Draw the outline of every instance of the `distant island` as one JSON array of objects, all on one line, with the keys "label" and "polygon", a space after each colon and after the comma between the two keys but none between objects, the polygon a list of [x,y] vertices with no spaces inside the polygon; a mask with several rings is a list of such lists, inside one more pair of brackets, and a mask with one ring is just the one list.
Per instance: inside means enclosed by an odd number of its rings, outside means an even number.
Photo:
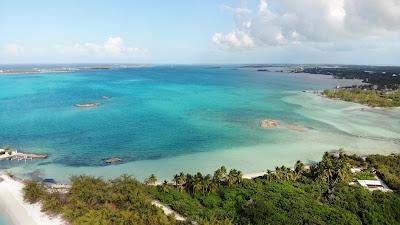
[{"label": "distant island", "polygon": [[322,92],[323,96],[334,99],[338,99],[346,101],[359,103],[373,107],[400,107],[400,67],[392,66],[357,66],[353,65],[327,66],[319,65],[321,66],[300,66],[292,68],[291,72],[329,75],[339,79],[361,79],[365,84],[363,85],[347,87],[337,87],[331,90],[327,89]]},{"label": "distant island", "polygon": [[130,68],[143,67],[147,65],[137,64],[117,64],[115,65],[102,65],[80,66],[75,66],[73,65],[64,67],[44,68],[36,68],[20,69],[16,68],[10,69],[2,69],[0,66],[0,75],[6,75],[21,74],[42,73],[50,73],[71,72],[81,71],[96,70],[107,70],[119,68]]},{"label": "distant island", "polygon": [[[255,175],[244,175],[241,171],[234,169],[228,170],[223,166],[212,174],[176,174],[171,182],[165,181],[158,183],[154,173],[142,183],[127,174],[111,180],[88,176],[73,176],[69,185],[57,185],[48,182],[26,181],[22,191],[24,199],[31,204],[40,203],[44,212],[71,224],[202,224],[206,225],[263,224],[398,224],[400,216],[400,155],[378,155],[360,156],[340,151],[325,153],[321,161],[307,165],[298,160],[292,169],[284,166]],[[6,176],[1,183],[14,184]]]}]

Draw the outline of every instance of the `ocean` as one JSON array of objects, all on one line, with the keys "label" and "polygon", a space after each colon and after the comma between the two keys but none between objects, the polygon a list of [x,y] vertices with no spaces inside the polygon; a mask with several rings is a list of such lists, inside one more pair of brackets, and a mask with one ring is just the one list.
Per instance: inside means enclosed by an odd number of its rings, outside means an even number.
[{"label": "ocean", "polygon": [[[69,176],[81,173],[106,177],[114,177],[124,173],[130,174],[141,180],[153,172],[160,180],[169,179],[176,173],[201,171],[207,173],[211,172],[221,165],[238,168],[246,173],[262,171],[283,164],[290,166],[298,159],[308,162],[319,160],[324,152],[341,148],[358,153],[383,153],[400,152],[400,111],[396,109],[370,109],[358,104],[327,99],[303,90],[321,90],[337,86],[360,84],[360,80],[343,80],[324,75],[278,72],[279,68],[267,68],[272,71],[259,71],[255,68],[248,68],[240,66],[172,66],[163,65],[132,68],[118,68],[107,70],[85,70],[70,72],[0,75],[0,146],[10,146],[24,152],[42,153],[50,155],[48,159],[28,161],[0,161],[0,168],[10,170],[18,176],[36,178],[53,178],[60,182],[67,182]],[[277,120],[283,125],[278,128],[263,129],[258,125],[263,118]],[[114,165],[106,165],[103,160],[112,157],[119,157],[123,161]],[[83,103],[99,103],[100,107],[82,108],[74,106]]]}]

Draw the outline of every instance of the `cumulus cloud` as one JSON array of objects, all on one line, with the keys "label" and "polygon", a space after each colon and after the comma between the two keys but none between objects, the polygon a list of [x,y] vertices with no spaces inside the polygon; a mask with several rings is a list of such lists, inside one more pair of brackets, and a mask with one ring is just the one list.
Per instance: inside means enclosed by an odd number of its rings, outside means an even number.
[{"label": "cumulus cloud", "polygon": [[340,41],[357,40],[372,37],[383,37],[389,34],[400,33],[400,0],[295,0],[260,0],[257,9],[243,8],[243,2],[238,10],[230,9],[234,14],[236,27],[234,31],[226,33],[216,32],[212,37],[213,42],[220,46],[227,48],[251,48],[264,45],[273,46],[278,46],[297,45],[303,43],[327,43]]},{"label": "cumulus cloud", "polygon": [[254,47],[254,42],[253,40],[247,33],[239,31],[235,31],[227,34],[217,33],[216,32],[213,36],[213,42],[222,46],[226,46],[230,48],[239,48],[237,49],[244,48],[249,48]]}]

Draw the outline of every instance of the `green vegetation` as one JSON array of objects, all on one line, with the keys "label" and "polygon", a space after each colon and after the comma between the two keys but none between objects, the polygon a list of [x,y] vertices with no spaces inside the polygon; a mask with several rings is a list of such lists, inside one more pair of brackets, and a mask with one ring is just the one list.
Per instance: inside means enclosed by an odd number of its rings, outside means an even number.
[{"label": "green vegetation", "polygon": [[[266,175],[252,180],[240,179],[234,183],[229,181],[230,177],[224,166],[219,169],[212,176],[199,174],[194,175],[180,173],[174,176],[174,184],[164,184],[158,187],[150,187],[153,196],[174,209],[179,213],[195,221],[217,221],[221,224],[351,224],[400,224],[400,196],[398,192],[391,193],[371,192],[358,186],[349,186],[348,183],[354,179],[353,175],[350,170],[351,165],[367,165],[361,158],[354,155],[348,156],[340,153],[337,157],[326,153],[321,161],[307,170],[303,163],[298,160],[293,169],[283,166],[275,168],[275,171],[267,171]],[[193,191],[193,187],[197,187],[197,191]],[[394,166],[399,168],[400,164]]]},{"label": "green vegetation", "polygon": [[145,184],[150,185],[154,185],[157,181],[157,179],[155,175],[153,174],[152,174],[145,180]]},{"label": "green vegetation", "polygon": [[30,181],[26,183],[24,189],[24,199],[28,202],[32,204],[36,203],[45,197],[46,194],[45,187],[41,184],[37,182],[33,181]]},{"label": "green vegetation", "polygon": [[50,214],[60,214],[68,221],[72,224],[79,225],[86,225],[90,224],[103,225],[136,224],[163,225],[178,224],[174,218],[165,216],[161,210],[151,204],[151,198],[147,191],[147,186],[126,175],[122,175],[121,177],[108,181],[98,178],[87,176],[79,176],[71,178],[71,188],[68,194],[64,194],[55,192],[51,193],[46,190],[46,187],[36,182],[27,182],[24,189],[24,194],[25,200],[31,203],[42,202],[43,205],[42,210]]},{"label": "green vegetation", "polygon": [[370,172],[366,171],[362,171],[364,172],[358,172],[354,174],[354,178],[357,180],[376,180],[375,176]]},{"label": "green vegetation", "polygon": [[304,73],[317,74],[322,74],[334,76],[335,78],[346,79],[361,79],[365,83],[366,83],[365,87],[375,85],[380,90],[388,89],[391,90],[396,90],[400,88],[400,67],[396,66],[376,66],[354,65],[344,65],[328,67],[324,66],[316,66],[306,67],[307,68],[297,70],[296,72]]},{"label": "green vegetation", "polygon": [[[265,224],[360,224],[400,224],[400,191],[389,192],[369,191],[357,186],[347,185],[354,179],[370,176],[373,167],[394,189],[400,179],[400,155],[387,156],[373,155],[368,157],[366,161],[357,156],[341,154],[335,155],[326,153],[320,162],[308,168],[300,161],[296,161],[293,170],[284,166],[276,167],[275,171],[268,171],[264,176],[253,179],[244,179],[242,172],[234,169],[228,171],[225,167],[218,168],[213,175],[197,173],[193,175],[181,173],[174,176],[171,184],[165,181],[161,185],[145,185],[126,175],[110,181],[87,176],[71,177],[71,190],[65,194],[48,191],[44,185],[29,181],[24,189],[26,201],[33,203],[40,201],[43,205],[43,210],[52,214],[60,214],[72,224],[190,224],[192,220],[202,225]],[[151,205],[151,199],[157,199],[188,218],[188,222],[176,222],[174,218],[165,216],[161,210]],[[363,166],[366,171],[353,175],[350,171],[351,165]],[[149,184],[157,182],[154,174],[145,180]]]},{"label": "green vegetation", "polygon": [[367,161],[371,166],[371,167],[375,168],[378,175],[380,177],[386,182],[389,187],[395,190],[400,191],[400,155],[397,155],[393,154],[388,156],[376,155],[372,155],[368,156]]},{"label": "green vegetation", "polygon": [[324,96],[331,98],[340,99],[346,101],[359,103],[374,107],[400,107],[400,92],[388,92],[373,90],[365,90],[358,88],[350,88],[352,89],[347,89],[325,90],[323,93]]}]

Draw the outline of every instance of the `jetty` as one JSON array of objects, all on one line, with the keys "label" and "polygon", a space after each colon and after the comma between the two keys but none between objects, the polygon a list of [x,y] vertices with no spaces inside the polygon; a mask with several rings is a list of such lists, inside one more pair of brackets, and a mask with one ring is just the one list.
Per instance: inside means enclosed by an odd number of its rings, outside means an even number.
[{"label": "jetty", "polygon": [[0,149],[0,160],[15,160],[19,161],[24,160],[41,159],[48,158],[48,155],[44,154],[43,154],[23,153],[16,150],[8,149]]},{"label": "jetty", "polygon": [[98,107],[100,106],[100,103],[83,103],[79,104],[75,104],[76,107],[81,107],[85,108]]}]

